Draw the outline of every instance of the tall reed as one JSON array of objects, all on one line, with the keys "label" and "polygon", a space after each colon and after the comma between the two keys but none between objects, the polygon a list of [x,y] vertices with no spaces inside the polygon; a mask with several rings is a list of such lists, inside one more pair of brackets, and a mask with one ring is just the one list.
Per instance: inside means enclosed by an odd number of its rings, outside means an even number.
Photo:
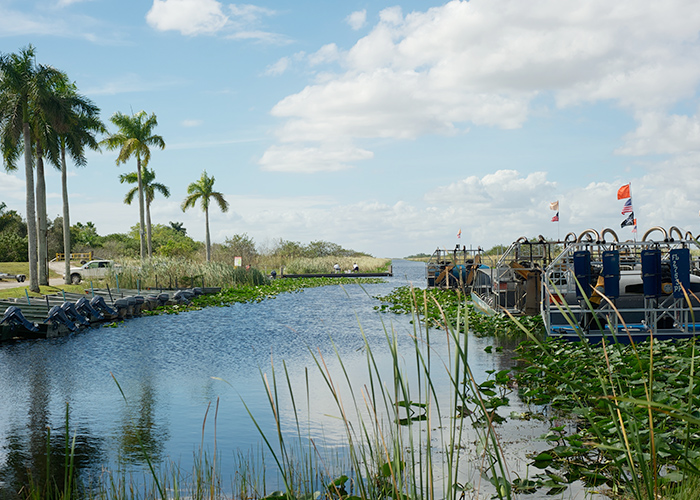
[{"label": "tall reed", "polygon": [[142,262],[138,260],[126,260],[120,263],[121,267],[118,275],[111,274],[106,281],[110,286],[131,289],[191,287],[195,286],[208,287],[231,287],[239,285],[257,286],[267,282],[267,278],[257,269],[247,269],[219,262],[197,262],[182,258],[174,258],[154,257]]},{"label": "tall reed", "polygon": [[351,272],[355,263],[359,268],[360,272],[378,272],[387,271],[391,262],[390,260],[365,256],[353,257],[345,257],[325,256],[327,257],[307,258],[297,258],[289,261],[283,264],[285,273],[292,274],[329,273],[334,272],[334,265],[338,264],[342,272]]},{"label": "tall reed", "polygon": [[[610,300],[601,294],[626,331],[595,346],[591,345],[578,325],[570,308],[558,304],[560,311],[578,332],[581,340],[577,346],[539,340],[531,336],[532,344],[520,347],[528,366],[518,378],[525,399],[536,397],[577,415],[582,419],[583,429],[571,436],[560,435],[556,455],[546,451],[539,458],[539,462],[551,462],[551,457],[560,456],[554,466],[564,469],[568,476],[594,483],[606,483],[615,494],[638,500],[672,498],[669,486],[700,474],[700,462],[696,436],[700,428],[700,421],[695,410],[698,404],[695,362],[696,354],[695,340],[673,342],[656,340],[652,334],[648,341],[637,345],[633,342],[621,315]],[[598,321],[608,323],[613,332],[613,318],[607,317]],[[592,314],[596,310],[586,301],[587,306]],[[629,345],[622,345],[618,340],[629,340]]]},{"label": "tall reed", "polygon": [[[330,498],[458,499],[472,486],[460,482],[465,459],[480,460],[482,472],[489,478],[493,496],[509,500],[512,496],[508,471],[494,426],[493,413],[468,364],[467,322],[464,330],[456,330],[443,314],[444,332],[447,338],[447,352],[439,352],[431,345],[431,329],[421,324],[420,315],[414,310],[413,332],[408,339],[402,339],[394,329],[384,325],[385,348],[389,350],[392,362],[390,373],[383,372],[373,352],[383,347],[372,346],[361,324],[359,328],[363,341],[366,367],[366,382],[359,388],[353,386],[350,370],[333,340],[329,340],[335,353],[332,359],[309,347],[309,352],[316,366],[315,373],[323,379],[327,395],[314,394],[313,398],[328,397],[334,402],[337,418],[341,422],[347,445],[347,469],[341,469],[322,460],[321,446],[298,415],[298,394],[303,394],[308,406],[311,399],[308,370],[305,387],[295,388],[285,362],[279,367],[272,363],[270,375],[260,372],[276,427],[275,436],[268,435],[260,426],[255,416],[249,412],[279,470],[285,489],[274,494],[273,498],[311,498],[319,495]],[[280,408],[284,404],[283,395],[288,398],[296,417],[294,439],[284,431]],[[468,429],[478,434],[482,448],[466,451],[464,437]],[[413,363],[407,363],[399,349],[399,344],[407,340],[412,343]],[[435,386],[438,380],[449,388],[445,397],[444,387]]]}]

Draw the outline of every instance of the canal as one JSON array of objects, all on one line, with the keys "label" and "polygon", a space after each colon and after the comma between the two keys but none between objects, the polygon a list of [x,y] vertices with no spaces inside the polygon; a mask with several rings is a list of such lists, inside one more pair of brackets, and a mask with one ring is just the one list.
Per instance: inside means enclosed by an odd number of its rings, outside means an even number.
[{"label": "canal", "polygon": [[[225,491],[229,491],[239,468],[241,455],[255,462],[265,452],[258,425],[266,435],[276,437],[276,425],[264,382],[276,379],[281,395],[277,410],[283,435],[296,435],[298,417],[306,437],[311,437],[318,449],[333,450],[340,464],[348,442],[339,412],[318,363],[332,377],[345,401],[361,399],[371,381],[368,375],[368,348],[383,383],[391,380],[394,363],[387,338],[395,340],[402,369],[414,364],[416,329],[410,317],[377,313],[375,296],[388,294],[395,287],[409,284],[425,288],[424,263],[396,260],[393,265],[394,275],[381,284],[330,286],[283,294],[263,302],[211,308],[181,314],[136,318],[114,327],[93,328],[67,338],[19,342],[0,346],[0,491],[2,498],[12,498],[17,485],[26,481],[28,471],[37,476],[46,473],[47,428],[51,431],[52,474],[62,476],[63,435],[68,415],[69,436],[76,439],[76,464],[86,482],[104,480],[105,475],[131,475],[138,484],[147,474],[146,454],[154,464],[173,463],[190,472],[201,450],[216,456]],[[546,431],[546,424],[538,421],[525,422],[509,419],[500,429],[512,473],[524,476],[529,472],[526,454],[545,446],[536,439]],[[494,340],[467,336],[470,367],[481,382],[492,372],[512,366],[512,351],[507,349],[484,352]],[[433,357],[431,379],[439,392],[449,393],[449,383],[443,364],[449,364],[447,335],[441,330],[432,331],[429,351]],[[459,481],[475,485],[481,484],[476,435],[466,434],[462,442],[472,456]],[[283,487],[273,473],[266,472],[268,492]],[[527,411],[513,393],[510,406],[504,413]],[[286,394],[288,384],[294,388],[294,404]],[[405,375],[412,384],[420,377]],[[271,469],[272,460],[267,459],[265,468]]]}]

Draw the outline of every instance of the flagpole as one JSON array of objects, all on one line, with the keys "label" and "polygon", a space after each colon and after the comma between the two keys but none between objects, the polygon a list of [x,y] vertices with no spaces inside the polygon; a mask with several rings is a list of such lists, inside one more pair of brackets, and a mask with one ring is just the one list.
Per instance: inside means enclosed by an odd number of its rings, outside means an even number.
[{"label": "flagpole", "polygon": [[[636,217],[634,218],[633,233],[633,237],[635,244],[637,241],[637,224]],[[633,204],[632,200],[631,181],[628,183],[629,187],[630,201]]]}]

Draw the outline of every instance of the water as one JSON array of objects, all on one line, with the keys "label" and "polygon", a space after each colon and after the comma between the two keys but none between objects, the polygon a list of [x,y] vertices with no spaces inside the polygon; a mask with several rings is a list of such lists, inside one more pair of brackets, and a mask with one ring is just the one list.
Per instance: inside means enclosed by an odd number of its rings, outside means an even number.
[{"label": "water", "polygon": [[[215,446],[224,459],[220,464],[224,481],[235,473],[234,453],[260,449],[261,437],[247,411],[251,412],[264,431],[274,435],[274,424],[262,377],[272,380],[273,366],[280,386],[286,387],[287,378],[296,390],[299,414],[310,417],[309,432],[329,447],[347,444],[334,404],[313,358],[323,359],[336,380],[342,380],[340,357],[355,388],[367,383],[367,365],[363,331],[380,367],[389,379],[391,364],[385,333],[395,331],[406,363],[410,365],[414,329],[409,316],[381,315],[372,309],[379,303],[372,296],[388,294],[394,287],[410,283],[425,287],[424,264],[405,261],[394,261],[394,277],[381,284],[322,287],[279,296],[259,303],[129,320],[117,328],[95,328],[67,338],[0,345],[0,493],[10,491],[15,481],[25,479],[27,466],[41,474],[46,446],[46,427],[53,429],[52,454],[63,449],[62,436],[68,404],[71,437],[76,432],[78,466],[96,475],[105,470],[145,471],[142,445],[155,463],[171,460],[188,470],[201,445],[210,450]],[[508,353],[485,355],[482,350],[492,340],[470,338],[470,364],[482,381],[487,370],[499,370],[511,364]],[[519,438],[515,440],[520,455],[533,449],[531,442],[524,447],[522,436],[537,437],[545,428],[510,424]],[[282,398],[279,411],[285,432],[294,430],[294,411],[288,398]],[[437,356],[446,343],[444,332],[435,332],[432,342]],[[305,384],[308,377],[310,404],[307,408]],[[519,469],[527,466],[522,457]]]}]

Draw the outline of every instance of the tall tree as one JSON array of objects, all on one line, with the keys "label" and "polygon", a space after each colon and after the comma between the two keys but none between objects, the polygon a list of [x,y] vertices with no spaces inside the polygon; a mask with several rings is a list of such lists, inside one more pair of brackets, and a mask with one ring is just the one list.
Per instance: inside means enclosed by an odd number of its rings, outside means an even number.
[{"label": "tall tree", "polygon": [[36,205],[37,227],[38,279],[40,285],[48,285],[48,255],[47,251],[48,237],[48,224],[46,200],[46,190],[44,158],[55,165],[59,163],[57,142],[52,139],[56,136],[53,127],[56,122],[60,106],[58,94],[58,89],[67,78],[65,74],[56,70],[49,72],[37,72],[35,97],[31,105],[31,125],[32,139],[35,147],[34,152],[36,159]]},{"label": "tall tree", "polygon": [[150,147],[154,146],[164,150],[166,144],[161,136],[153,134],[153,130],[157,125],[157,119],[154,113],[147,117],[146,111],[140,111],[131,116],[117,112],[111,118],[112,123],[118,127],[119,131],[109,136],[100,143],[105,145],[109,150],[120,149],[116,162],[117,166],[124,163],[134,156],[137,162],[137,172],[139,203],[139,217],[140,255],[142,260],[145,260],[146,248],[144,231],[145,225],[145,205],[142,174],[142,165],[150,162]]},{"label": "tall tree", "polygon": [[26,213],[28,232],[29,287],[31,291],[39,292],[39,285],[37,267],[37,230],[35,204],[31,124],[33,107],[42,99],[41,94],[46,90],[41,83],[50,81],[53,75],[60,75],[58,71],[51,67],[34,64],[35,51],[33,46],[29,45],[17,54],[0,54],[0,147],[1,148],[6,170],[16,170],[16,160],[23,154],[25,165],[26,195]]},{"label": "tall tree", "polygon": [[78,93],[76,85],[65,79],[57,85],[58,101],[59,106],[55,113],[53,129],[54,133],[53,143],[57,143],[60,157],[60,163],[56,165],[61,172],[63,211],[63,243],[65,259],[65,283],[70,285],[70,259],[71,251],[69,203],[67,183],[67,171],[66,152],[77,166],[86,166],[85,147],[98,151],[99,147],[96,137],[97,133],[106,133],[106,129],[99,117],[99,108],[87,98]]},{"label": "tall tree", "polygon": [[205,213],[205,231],[206,259],[208,263],[211,259],[211,248],[209,222],[209,205],[212,198],[217,202],[222,212],[227,212],[229,207],[228,203],[224,198],[223,194],[212,189],[216,178],[207,175],[205,170],[198,181],[189,184],[187,191],[188,195],[183,202],[181,206],[183,212],[188,208],[195,206],[198,199],[202,208]]},{"label": "tall tree", "polygon": [[[161,183],[155,182],[155,171],[149,168],[144,164],[142,179],[143,189],[145,194],[146,208],[147,243],[148,251],[148,258],[152,257],[152,227],[150,211],[151,204],[155,197],[156,191],[161,193],[164,197],[168,198],[170,194],[169,188]],[[126,174],[121,174],[119,178],[121,183],[138,184],[138,179],[136,171]],[[126,195],[123,202],[131,206],[134,196],[138,193],[138,187],[133,187]]]},{"label": "tall tree", "polygon": [[184,227],[184,223],[180,222],[175,222],[171,221],[169,222],[171,229],[172,229],[177,232],[183,235],[183,236],[186,235],[186,228]]}]

